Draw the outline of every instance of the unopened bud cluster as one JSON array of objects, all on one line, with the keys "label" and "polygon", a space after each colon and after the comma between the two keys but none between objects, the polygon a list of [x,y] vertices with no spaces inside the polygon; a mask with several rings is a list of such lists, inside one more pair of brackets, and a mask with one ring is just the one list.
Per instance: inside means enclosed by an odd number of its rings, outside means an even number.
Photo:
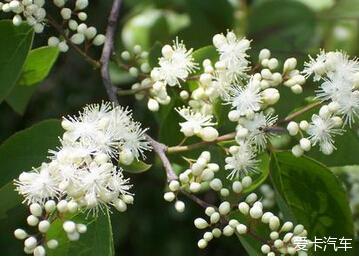
[{"label": "unopened bud cluster", "polygon": [[[24,252],[27,254],[32,254],[36,256],[42,256],[46,255],[46,249],[57,249],[59,242],[57,239],[48,239],[46,235],[50,229],[54,220],[57,215],[62,217],[77,213],[78,209],[78,205],[72,201],[68,202],[65,199],[57,203],[53,200],[49,200],[43,205],[36,203],[31,204],[29,207],[31,213],[27,218],[27,225],[34,229],[26,231],[27,230],[19,228],[14,231],[15,239],[24,240]],[[81,234],[86,233],[87,229],[86,225],[69,220],[63,221],[62,227],[70,241],[75,241],[79,240]]]},{"label": "unopened bud cluster", "polygon": [[[179,174],[179,180],[172,180],[168,186],[170,191],[164,194],[164,199],[169,202],[171,202],[175,200],[180,190],[191,192],[189,193],[196,193],[200,192],[203,188],[203,184],[207,182],[211,185],[215,181],[220,179],[215,179],[215,173],[219,171],[219,166],[215,163],[210,163],[211,155],[209,151],[203,151],[197,160],[192,164],[190,168]],[[178,212],[184,212],[184,203],[177,200],[175,204],[175,207]]]},{"label": "unopened bud cluster", "polygon": [[56,7],[60,9],[60,15],[63,20],[58,23],[64,25],[63,29],[66,36],[64,39],[52,35],[48,40],[48,45],[51,46],[58,47],[60,51],[67,52],[69,48],[67,40],[69,40],[76,45],[86,44],[86,46],[92,45],[99,46],[104,44],[105,40],[105,36],[98,33],[96,28],[92,26],[89,26],[85,23],[88,15],[85,11],[89,4],[89,0],[77,0],[72,3],[72,1],[64,0],[54,0],[45,2],[45,0],[6,0],[0,3],[0,7],[3,12],[10,12],[14,13],[12,21],[15,26],[19,26],[23,21],[32,27],[36,33],[42,33],[48,22],[47,19],[47,12],[46,8],[50,8],[49,4],[52,3]]}]

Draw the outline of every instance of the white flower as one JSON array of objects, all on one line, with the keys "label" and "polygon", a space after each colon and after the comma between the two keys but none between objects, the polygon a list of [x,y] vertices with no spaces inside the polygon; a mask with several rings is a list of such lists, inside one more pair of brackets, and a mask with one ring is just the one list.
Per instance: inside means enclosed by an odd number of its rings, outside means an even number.
[{"label": "white flower", "polygon": [[260,87],[259,83],[252,78],[251,78],[246,86],[234,86],[231,91],[230,93],[230,97],[228,101],[232,106],[234,108],[238,111],[241,116],[245,115],[249,112],[255,112],[260,110],[262,101],[260,93]]},{"label": "white flower", "polygon": [[124,146],[128,149],[130,149],[133,154],[138,159],[145,149],[149,151],[150,147],[144,136],[145,130],[141,129],[141,124],[132,120],[130,111],[119,106],[114,106],[109,103],[103,103],[101,104],[88,105],[84,109],[77,117],[64,118],[62,125],[66,131],[63,138],[65,143],[69,145],[77,143],[81,143],[81,145],[95,151],[105,153],[114,158],[118,158],[119,148]]},{"label": "white flower", "polygon": [[57,186],[56,182],[54,180],[51,176],[47,166],[42,164],[42,167],[38,169],[33,168],[33,170],[29,172],[24,172],[20,174],[19,179],[15,180],[16,190],[24,197],[24,201],[28,204],[36,203],[43,204],[50,199],[55,199],[59,197],[60,191]]},{"label": "white flower", "polygon": [[212,115],[205,115],[199,112],[194,111],[187,107],[182,107],[184,108],[176,108],[176,110],[186,121],[187,122],[180,123],[181,128],[181,132],[183,132],[187,137],[192,136],[195,134],[199,134],[201,132],[202,128],[202,127],[206,127],[215,125],[216,124],[210,121],[214,118],[213,117]]},{"label": "white flower", "polygon": [[250,49],[250,41],[244,38],[238,39],[233,31],[228,31],[225,37],[223,34],[218,34],[213,37],[213,43],[220,55],[219,60],[225,63],[227,69],[234,77],[241,76],[248,70],[249,61],[247,59],[248,56],[246,52]]},{"label": "white flower", "polygon": [[266,148],[267,138],[268,138],[270,134],[266,131],[266,129],[272,126],[276,123],[277,119],[277,116],[272,117],[270,114],[265,115],[263,114],[265,113],[261,112],[259,113],[255,113],[253,117],[253,119],[244,119],[240,120],[240,125],[247,129],[249,133],[248,136],[249,141],[253,142],[253,144],[259,149],[257,150],[262,150]]},{"label": "white flower", "polygon": [[231,152],[232,156],[225,159],[226,164],[225,167],[226,170],[231,170],[230,174],[226,177],[231,180],[235,178],[237,178],[237,179],[241,176],[246,175],[250,173],[257,173],[258,171],[257,164],[258,166],[258,160],[255,159],[255,154],[250,144],[246,142],[242,142],[238,145],[240,146],[235,146],[234,151]]},{"label": "white flower", "polygon": [[185,45],[176,38],[176,41],[173,42],[173,46],[165,45],[162,50],[163,56],[159,58],[159,67],[154,68],[151,73],[151,77],[156,81],[163,81],[170,86],[180,85],[180,80],[184,81],[197,67],[192,56],[192,49],[188,50],[186,49]]},{"label": "white flower", "polygon": [[233,84],[237,82],[236,81],[230,73],[226,70],[217,70],[214,74],[213,80],[212,83],[212,87],[217,91],[219,96],[223,99],[225,100],[226,99],[229,97],[229,93],[231,89]]},{"label": "white flower", "polygon": [[316,97],[321,100],[326,101],[330,100],[339,104],[339,111],[338,113],[344,116],[345,123],[351,125],[359,114],[359,91],[353,89],[353,82],[346,78],[342,78],[339,74],[335,76],[334,75],[329,79],[325,79],[325,80],[317,91]]},{"label": "white flower", "polygon": [[310,61],[304,63],[304,68],[302,72],[306,77],[308,77],[313,74],[314,74],[314,81],[317,81],[321,79],[323,75],[326,71],[325,64],[326,58],[326,54],[322,49],[319,54],[318,53],[316,59],[312,58],[314,57],[309,56]]},{"label": "white flower", "polygon": [[323,153],[328,155],[332,153],[335,148],[333,139],[334,135],[336,135],[341,134],[343,130],[336,128],[335,123],[331,118],[332,117],[323,118],[318,115],[314,114],[312,117],[312,121],[309,126],[307,132],[309,135],[309,139],[312,143],[314,147],[317,144],[319,144],[320,149]]}]

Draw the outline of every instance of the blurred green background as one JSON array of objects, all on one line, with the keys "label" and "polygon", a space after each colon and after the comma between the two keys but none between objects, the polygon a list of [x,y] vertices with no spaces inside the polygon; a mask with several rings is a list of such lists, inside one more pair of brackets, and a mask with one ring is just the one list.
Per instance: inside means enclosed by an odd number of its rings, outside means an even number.
[{"label": "blurred green background", "polygon": [[[342,49],[352,56],[358,55],[359,15],[359,0],[200,0],[125,0],[122,7],[116,44],[117,50],[131,49],[138,43],[147,51],[157,42],[164,43],[172,41],[176,36],[184,40],[187,46],[196,48],[211,44],[212,35],[232,29],[238,34],[253,40],[252,45],[253,62],[256,62],[256,52],[265,47],[271,50],[274,56],[283,61],[285,57],[297,57],[301,65],[309,53],[314,54],[321,48],[328,50]],[[237,255],[246,254],[236,238],[223,238],[213,241],[205,251],[199,251],[196,243],[201,237],[201,232],[193,228],[193,219],[203,212],[190,201],[186,201],[187,209],[183,214],[176,213],[172,205],[165,202],[162,197],[165,184],[165,178],[159,166],[155,166],[148,173],[131,176],[136,196],[135,203],[125,214],[113,213],[113,228],[117,255]],[[17,113],[5,102],[0,105],[0,143],[16,132],[44,119],[55,118],[74,113],[86,104],[107,99],[99,74],[73,50],[60,57],[48,78],[37,87],[29,102],[25,113],[21,115]],[[89,23],[97,26],[99,31],[103,31],[112,1],[92,0],[89,9]],[[121,105],[128,105],[134,109],[136,119],[151,128],[150,134],[155,136],[157,132],[152,115],[131,97],[121,98]],[[125,89],[132,85],[135,79],[123,71],[113,68],[111,74],[114,83]],[[303,102],[302,98],[292,98],[290,103],[282,101],[278,110],[288,112],[288,106],[295,107]],[[48,34],[36,35],[35,46],[46,45]],[[309,84],[304,94],[309,95],[313,94],[313,89]],[[101,53],[97,48],[91,55],[98,57]],[[211,200],[214,196],[208,195],[203,197]]]}]

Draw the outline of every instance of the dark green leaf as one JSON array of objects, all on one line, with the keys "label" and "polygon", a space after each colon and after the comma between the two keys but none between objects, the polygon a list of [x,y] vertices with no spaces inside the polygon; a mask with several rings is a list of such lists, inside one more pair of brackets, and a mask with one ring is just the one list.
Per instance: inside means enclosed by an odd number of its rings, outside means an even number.
[{"label": "dark green leaf", "polygon": [[155,9],[149,9],[136,15],[126,22],[121,33],[121,37],[124,45],[127,49],[131,49],[137,44],[142,46],[145,50],[149,50],[153,44],[157,41],[166,41],[169,37],[169,27],[163,11]]},{"label": "dark green leaf", "polygon": [[185,0],[186,6],[185,5],[186,11],[190,15],[191,24],[183,30],[179,32],[179,38],[186,42],[190,42],[190,47],[196,48],[211,44],[213,35],[217,33],[224,32],[228,29],[233,27],[234,16],[234,12],[233,8],[230,3],[226,0],[209,0],[205,1],[201,0]]},{"label": "dark green leaf", "polygon": [[[309,239],[314,239],[314,236],[319,237],[328,237],[330,236],[339,238],[344,237],[349,238],[353,238],[353,224],[352,217],[346,194],[342,184],[338,179],[330,170],[321,164],[307,157],[296,158],[289,152],[280,152],[272,155],[271,162],[271,178],[278,197],[279,195],[278,203],[286,219],[291,220],[297,223],[303,224],[308,231]],[[329,248],[322,254],[330,254],[334,255],[349,254],[348,252],[335,252]],[[320,254],[319,251],[315,254]]]},{"label": "dark green leaf", "polygon": [[149,65],[153,68],[157,66],[158,66],[158,59],[161,55],[162,44],[158,42],[156,42],[152,47],[150,50],[149,55]]},{"label": "dark green leaf", "polygon": [[33,31],[31,27],[27,25],[23,24],[17,27],[13,25],[11,21],[5,20],[0,21],[0,83],[0,102],[2,102],[11,91],[19,77],[24,63],[26,59],[28,53],[31,47],[33,36]]},{"label": "dark green leaf", "polygon": [[339,0],[341,1],[336,1],[336,2],[335,6],[331,9],[331,11],[325,13],[326,17],[331,17],[339,19],[340,18],[344,18],[349,19],[347,18],[352,18],[354,19],[359,18],[359,2],[356,0]]},{"label": "dark green leaf", "polygon": [[301,3],[296,1],[268,0],[254,6],[251,11],[248,22],[248,28],[249,38],[254,40],[253,47],[257,50],[264,48],[268,48],[274,52],[278,57],[278,54],[284,54],[284,56],[301,54],[296,51],[305,51],[313,42],[316,22],[315,15],[308,7]]},{"label": "dark green leaf", "polygon": [[18,176],[21,172],[31,170],[31,168],[39,166],[44,160],[45,162],[49,149],[54,149],[59,142],[58,138],[63,132],[59,120],[46,120],[15,134],[6,140],[0,147],[0,188]]},{"label": "dark green leaf", "polygon": [[78,256],[110,256],[114,255],[114,249],[112,231],[111,222],[108,210],[106,210],[104,214],[100,212],[98,218],[93,218],[85,213],[76,215],[77,216],[70,218],[77,223],[81,223],[87,225],[87,232],[81,235],[79,240],[74,242],[69,241],[62,227],[63,221],[58,219],[53,222],[47,235],[47,240],[54,239],[59,240],[59,247],[53,250],[48,250],[48,255],[58,255],[65,256],[69,255]]},{"label": "dark green leaf", "polygon": [[145,172],[149,170],[152,166],[152,164],[146,164],[145,162],[138,160],[140,161],[135,161],[130,165],[119,164],[120,167],[124,169],[123,170],[129,173],[131,173],[136,174]]},{"label": "dark green leaf", "polygon": [[17,178],[21,172],[30,170],[33,167],[39,166],[46,159],[48,149],[53,149],[58,143],[58,136],[62,133],[62,129],[58,120],[48,120],[37,124],[32,127],[19,132],[13,135],[0,146],[0,196],[1,196],[0,211],[0,240],[2,244],[2,255],[23,255],[23,245],[22,241],[16,240],[13,235],[13,231],[17,228],[21,227],[26,228],[26,222],[27,210],[26,206],[21,204],[22,198],[14,190],[13,179]]}]

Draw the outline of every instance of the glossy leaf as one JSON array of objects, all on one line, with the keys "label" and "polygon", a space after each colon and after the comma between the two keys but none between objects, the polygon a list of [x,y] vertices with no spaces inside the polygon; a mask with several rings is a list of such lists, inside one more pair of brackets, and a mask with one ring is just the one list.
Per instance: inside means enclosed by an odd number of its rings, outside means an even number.
[{"label": "glossy leaf", "polygon": [[26,60],[21,74],[19,79],[9,95],[6,99],[7,103],[19,114],[23,114],[30,99],[32,95],[36,90],[39,83],[45,79],[48,75],[52,67],[57,59],[59,52],[58,48],[50,47],[42,47],[30,51],[30,52]]},{"label": "glossy leaf", "polygon": [[[281,152],[272,154],[271,167],[271,178],[277,194],[277,202],[286,219],[298,223],[303,224],[308,231],[308,238],[313,240],[315,236],[317,237],[328,237],[330,236],[339,238],[344,237],[349,238],[353,238],[353,224],[352,217],[346,194],[342,184],[334,174],[327,168],[321,164],[307,157],[296,158],[289,152]],[[340,250],[336,252],[328,247],[327,251],[322,253],[336,255],[350,253]],[[314,254],[320,254],[319,251]]]},{"label": "glossy leaf", "polygon": [[31,170],[31,168],[39,166],[44,160],[45,162],[49,149],[54,149],[59,143],[58,137],[63,133],[59,120],[53,120],[46,120],[15,134],[6,140],[0,147],[0,188],[18,176],[21,172]]},{"label": "glossy leaf", "polygon": [[0,23],[0,68],[0,102],[2,102],[11,91],[19,77],[23,66],[27,56],[32,44],[33,35],[33,31],[31,27],[27,25],[23,24],[19,26],[14,26],[11,21],[7,20],[2,20]]},{"label": "glossy leaf", "polygon": [[119,164],[120,167],[126,172],[134,174],[142,173],[148,171],[152,166],[152,164],[146,164],[145,162],[138,160],[140,161],[135,161],[130,165]]},{"label": "glossy leaf", "polygon": [[49,231],[47,234],[47,239],[57,239],[59,243],[59,247],[53,250],[48,250],[48,255],[58,255],[65,256],[69,255],[76,256],[109,256],[114,255],[114,248],[110,215],[107,209],[104,213],[100,212],[97,218],[92,217],[86,213],[79,214],[71,218],[73,221],[87,225],[87,232],[81,235],[79,241],[69,241],[62,226],[64,220],[57,219],[52,223]]}]

